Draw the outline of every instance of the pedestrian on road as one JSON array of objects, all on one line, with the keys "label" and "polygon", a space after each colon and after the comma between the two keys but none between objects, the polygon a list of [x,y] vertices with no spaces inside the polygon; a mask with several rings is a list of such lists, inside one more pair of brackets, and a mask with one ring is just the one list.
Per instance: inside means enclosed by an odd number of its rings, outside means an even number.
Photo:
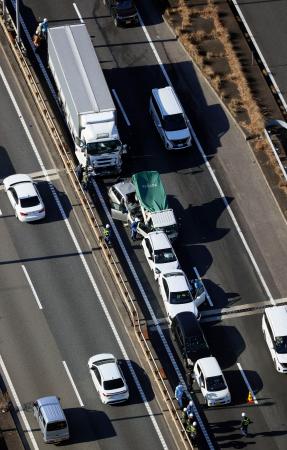
[{"label": "pedestrian on road", "polygon": [[245,412],[242,412],[241,417],[242,417],[240,429],[242,434],[245,436],[248,436],[248,427],[251,422],[251,420],[247,416]]},{"label": "pedestrian on road", "polygon": [[193,443],[195,443],[197,438],[197,422],[192,422],[192,420],[188,420],[187,427],[186,426],[186,431],[190,438]]},{"label": "pedestrian on road", "polygon": [[188,408],[183,408],[183,410],[181,420],[184,427],[185,428],[187,424],[188,418],[187,411],[186,413],[187,409]]},{"label": "pedestrian on road", "polygon": [[134,242],[137,238],[137,229],[139,221],[138,217],[137,219],[136,217],[131,224],[131,238]]},{"label": "pedestrian on road", "polygon": [[192,370],[189,370],[187,373],[187,384],[189,392],[193,392],[193,388],[194,378]]},{"label": "pedestrian on road", "polygon": [[183,409],[183,400],[184,388],[182,384],[178,384],[176,387],[175,392],[175,397],[178,402],[180,410],[181,409]]},{"label": "pedestrian on road", "polygon": [[108,246],[111,245],[111,229],[109,224],[106,224],[105,228],[104,229],[104,239],[106,243]]},{"label": "pedestrian on road", "polygon": [[80,163],[76,168],[76,174],[78,179],[80,183],[82,183],[83,175],[83,167]]},{"label": "pedestrian on road", "polygon": [[194,401],[190,400],[187,407],[187,412],[188,418],[192,413],[193,415],[193,402]]}]

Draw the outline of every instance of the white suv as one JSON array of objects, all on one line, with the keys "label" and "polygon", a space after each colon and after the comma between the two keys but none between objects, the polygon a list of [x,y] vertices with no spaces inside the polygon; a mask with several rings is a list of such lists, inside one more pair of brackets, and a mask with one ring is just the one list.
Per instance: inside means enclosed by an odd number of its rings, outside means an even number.
[{"label": "white suv", "polygon": [[214,406],[218,405],[227,404],[231,402],[231,397],[226,381],[219,365],[215,357],[208,357],[197,360],[194,366],[194,374],[203,396],[208,407],[209,406]]},{"label": "white suv", "polygon": [[147,261],[150,267],[154,274],[155,279],[157,279],[162,271],[171,271],[180,268],[180,266],[177,258],[170,242],[166,234],[162,231],[153,231],[155,232],[148,233],[147,236],[143,239],[142,244]]},{"label": "white suv", "polygon": [[171,86],[159,89],[153,89],[150,100],[150,113],[158,132],[164,143],[166,149],[171,150],[178,150],[188,148],[192,146],[191,127],[189,121],[175,92]]},{"label": "white suv", "polygon": [[[205,291],[203,286],[197,279],[190,284],[185,274],[182,270],[178,269],[168,272],[161,272],[158,279],[160,293],[163,299],[165,308],[169,318],[171,320],[178,314],[182,312],[192,312],[199,320],[200,316],[197,307],[205,301]],[[201,287],[197,286],[201,284]]]},{"label": "white suv", "polygon": [[287,373],[287,305],[280,305],[282,306],[277,306],[266,308],[263,315],[262,322],[262,328],[264,336],[276,369],[279,372],[283,373]]}]

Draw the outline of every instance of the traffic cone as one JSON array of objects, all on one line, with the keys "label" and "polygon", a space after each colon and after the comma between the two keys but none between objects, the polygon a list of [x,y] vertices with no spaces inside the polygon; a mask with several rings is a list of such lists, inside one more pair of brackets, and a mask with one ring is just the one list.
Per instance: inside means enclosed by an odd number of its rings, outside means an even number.
[{"label": "traffic cone", "polygon": [[254,401],[251,391],[248,392],[247,403],[252,404],[254,403]]}]

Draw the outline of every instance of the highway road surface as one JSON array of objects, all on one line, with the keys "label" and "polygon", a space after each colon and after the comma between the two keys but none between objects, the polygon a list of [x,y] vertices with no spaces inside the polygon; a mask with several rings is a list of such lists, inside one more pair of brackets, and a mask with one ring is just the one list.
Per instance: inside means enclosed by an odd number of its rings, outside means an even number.
[{"label": "highway road surface", "polygon": [[[164,23],[154,2],[139,2],[139,9],[144,26],[131,29],[117,29],[101,1],[93,2],[83,0],[76,5],[87,27],[111,89],[115,90],[131,124],[133,143],[124,175],[128,176],[137,171],[147,169],[160,171],[171,204],[180,222],[180,237],[176,250],[183,268],[191,278],[195,266],[203,279],[211,300],[204,308],[202,321],[209,343],[225,374],[231,390],[232,405],[220,408],[203,408],[209,423],[209,432],[214,433],[220,448],[236,448],[252,446],[253,450],[285,449],[287,428],[286,377],[276,373],[264,342],[261,330],[261,318],[264,307],[280,302],[287,302],[287,280],[285,272],[287,244],[286,223],[245,138],[209,86],[202,78],[168,27]],[[164,86],[171,80],[190,118],[199,141],[193,151],[180,154],[169,154],[163,149],[148,114],[149,95],[152,88]],[[141,282],[137,287],[139,295],[145,292],[155,316],[160,320],[162,332],[172,347],[167,323],[156,285],[147,266],[139,242],[132,245],[121,225],[116,225]],[[48,17],[50,26],[68,23],[77,23],[79,16],[72,2],[65,0],[56,5],[46,1],[26,0],[22,13],[29,29],[33,34],[35,22],[40,17]],[[152,319],[152,313],[145,302],[142,307],[151,324],[150,331],[164,367],[175,387],[177,380],[176,373]],[[250,438],[243,438],[239,431],[240,414],[245,410],[254,422],[250,428]],[[256,401],[252,406],[246,404],[249,387],[253,392]],[[83,328],[74,328],[80,339]],[[100,188],[105,197],[105,186],[101,184]],[[221,309],[227,310],[229,314],[221,314]],[[71,313],[69,303],[65,311]],[[36,273],[36,284],[40,274]]]},{"label": "highway road surface", "polygon": [[[119,296],[112,283],[105,282],[110,278],[96,251],[94,258],[92,250],[93,241],[89,241],[79,225],[75,211],[77,202],[74,195],[64,187],[69,185],[58,159],[52,160],[53,145],[43,127],[37,123],[37,110],[7,48],[5,56],[1,47],[0,90],[1,179],[13,173],[27,173],[35,177],[46,207],[47,218],[40,223],[24,224],[17,221],[2,187],[0,193],[0,207],[1,263],[0,280],[1,292],[0,369],[23,428],[27,448],[35,449],[46,448],[32,414],[32,402],[37,398],[47,395],[56,395],[60,397],[69,425],[71,436],[69,443],[62,446],[80,449],[159,449],[176,448],[156,401],[150,381],[142,367],[132,343],[114,305]],[[105,352],[113,353],[120,361],[130,389],[130,399],[127,404],[113,407],[102,406],[88,370],[87,362],[90,356]]]},{"label": "highway road surface", "polygon": [[277,84],[285,100],[287,103],[287,49],[285,44],[287,37],[287,21],[286,17],[287,1],[283,0],[276,1],[272,0],[267,1],[265,0],[238,0],[237,2],[252,33]]}]

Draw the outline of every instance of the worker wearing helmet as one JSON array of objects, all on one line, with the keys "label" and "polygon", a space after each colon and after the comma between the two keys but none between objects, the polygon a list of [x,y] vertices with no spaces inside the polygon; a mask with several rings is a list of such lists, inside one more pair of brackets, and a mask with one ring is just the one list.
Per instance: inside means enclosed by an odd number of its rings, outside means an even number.
[{"label": "worker wearing helmet", "polygon": [[104,228],[103,235],[104,233],[104,238],[107,245],[110,245],[111,243],[111,229],[109,224],[106,224]]}]

